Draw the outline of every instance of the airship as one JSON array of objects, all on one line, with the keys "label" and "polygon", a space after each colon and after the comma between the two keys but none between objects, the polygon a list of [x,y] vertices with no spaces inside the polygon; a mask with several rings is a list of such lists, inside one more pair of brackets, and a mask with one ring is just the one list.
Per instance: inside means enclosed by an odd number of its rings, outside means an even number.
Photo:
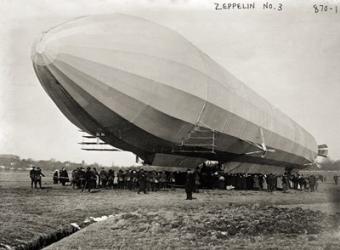
[{"label": "airship", "polygon": [[260,169],[273,166],[282,169],[302,168],[315,162],[316,157],[325,153],[327,146],[323,145],[321,151],[318,147],[315,138],[302,127],[251,89],[176,31],[146,19],[123,14],[111,14],[80,17],[58,25],[44,32],[33,45],[31,58],[35,72],[43,88],[67,119],[91,137],[98,137],[103,143],[114,146],[114,150],[131,151],[147,165],[177,167],[189,167],[196,166],[206,161],[213,161],[232,166],[256,166]]}]

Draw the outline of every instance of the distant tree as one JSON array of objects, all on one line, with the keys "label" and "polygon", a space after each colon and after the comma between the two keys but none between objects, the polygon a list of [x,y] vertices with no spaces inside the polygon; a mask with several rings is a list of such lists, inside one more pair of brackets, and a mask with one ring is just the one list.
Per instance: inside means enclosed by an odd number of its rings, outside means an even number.
[{"label": "distant tree", "polygon": [[338,160],[334,162],[333,165],[334,169],[336,170],[340,170],[340,160]]},{"label": "distant tree", "polygon": [[324,158],[320,164],[321,165],[321,169],[326,170],[340,170],[340,160],[334,161],[329,158],[325,158],[325,160]]},{"label": "distant tree", "polygon": [[[44,170],[48,170],[53,171],[56,169],[60,169],[64,167],[69,170],[70,170],[85,166],[85,162],[79,163],[74,163],[69,161],[61,162],[54,159],[46,160],[37,160],[37,161],[30,158],[26,159],[21,159],[18,157],[14,158],[5,156],[7,157],[0,157],[0,166],[3,166],[7,168],[19,168],[24,169],[31,168],[33,165],[41,168]],[[101,164],[95,163],[88,166],[93,167],[94,167],[98,169],[101,168]]]}]

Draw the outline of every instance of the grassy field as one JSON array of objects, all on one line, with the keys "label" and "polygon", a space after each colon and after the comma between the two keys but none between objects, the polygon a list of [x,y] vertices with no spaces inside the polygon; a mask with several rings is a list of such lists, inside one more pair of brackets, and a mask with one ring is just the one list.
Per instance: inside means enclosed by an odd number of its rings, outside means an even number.
[{"label": "grassy field", "polygon": [[[340,245],[336,212],[340,212],[338,205],[340,200],[336,195],[340,190],[333,184],[322,184],[318,192],[291,191],[287,193],[277,192],[271,193],[252,191],[230,191],[216,190],[202,191],[194,196],[198,199],[191,201],[186,201],[184,191],[179,189],[175,191],[163,191],[144,195],[129,191],[103,190],[93,193],[81,192],[68,186],[64,187],[52,184],[47,177],[44,183],[45,188],[41,190],[31,190],[25,174],[19,182],[0,182],[0,243],[15,247],[46,234],[53,233],[59,228],[74,222],[80,223],[90,216],[95,217],[106,215],[114,215],[105,221],[93,224],[78,232],[50,246],[49,249],[163,249],[193,248],[210,249],[236,248],[236,246],[252,249],[273,247],[277,244],[282,248],[295,248],[295,246],[319,249],[326,247],[340,249]],[[307,210],[295,208],[296,206],[306,208]],[[322,212],[316,212],[311,210],[322,210]]]}]

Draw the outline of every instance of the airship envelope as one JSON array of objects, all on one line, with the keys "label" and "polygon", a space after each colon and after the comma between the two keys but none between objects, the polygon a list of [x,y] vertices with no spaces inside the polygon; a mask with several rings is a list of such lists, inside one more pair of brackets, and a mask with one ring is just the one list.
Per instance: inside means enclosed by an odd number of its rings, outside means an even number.
[{"label": "airship envelope", "polygon": [[253,91],[180,34],[175,31],[150,21],[137,17],[119,14],[79,17],[78,18],[53,27],[42,34],[33,46],[32,53],[33,66],[43,87],[65,116],[78,127],[92,135],[100,134],[102,140],[120,149],[133,152],[146,162],[151,164],[157,160],[160,165],[170,160],[172,155],[176,155],[178,165],[182,164],[187,159],[208,159],[226,162],[231,160],[294,167],[313,161],[317,154],[317,146],[314,138],[300,126]]}]

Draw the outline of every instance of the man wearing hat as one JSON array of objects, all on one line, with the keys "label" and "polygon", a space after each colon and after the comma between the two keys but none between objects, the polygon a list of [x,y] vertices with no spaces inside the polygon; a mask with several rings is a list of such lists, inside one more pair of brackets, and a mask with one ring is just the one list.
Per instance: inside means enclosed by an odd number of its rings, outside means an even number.
[{"label": "man wearing hat", "polygon": [[31,188],[33,188],[33,184],[35,184],[35,188],[36,188],[36,184],[35,179],[36,171],[35,166],[32,166],[32,169],[30,171],[29,176],[30,174],[31,184]]},{"label": "man wearing hat", "polygon": [[83,187],[82,188],[82,192],[86,189],[89,191],[87,192],[91,192],[91,189],[94,189],[96,185],[96,175],[94,171],[89,167],[87,167],[87,169],[85,173],[85,183]]},{"label": "man wearing hat", "polygon": [[35,188],[37,188],[37,182],[38,184],[40,189],[42,188],[41,181],[42,176],[45,177],[45,176],[42,172],[41,168],[39,167],[38,166],[35,172]]},{"label": "man wearing hat", "polygon": [[84,190],[86,183],[86,175],[85,171],[83,167],[80,167],[80,168],[77,174],[77,178],[79,179],[78,184],[78,188],[82,189],[82,191]]},{"label": "man wearing hat", "polygon": [[187,169],[186,178],[185,189],[187,197],[186,200],[191,200],[193,199],[192,195],[194,188],[195,184],[195,180],[193,171],[191,169]]},{"label": "man wearing hat", "polygon": [[146,193],[146,176],[147,178],[146,174],[143,169],[140,169],[138,176],[138,182],[139,188],[137,193],[139,194],[140,192],[144,192],[145,195]]}]

